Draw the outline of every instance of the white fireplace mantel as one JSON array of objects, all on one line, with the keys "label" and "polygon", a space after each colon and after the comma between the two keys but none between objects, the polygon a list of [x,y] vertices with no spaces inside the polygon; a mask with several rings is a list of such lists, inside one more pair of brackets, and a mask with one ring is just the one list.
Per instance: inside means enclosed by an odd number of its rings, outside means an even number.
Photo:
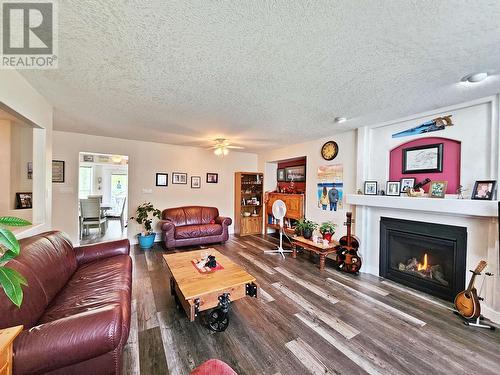
[{"label": "white fireplace mantel", "polygon": [[498,213],[498,201],[486,201],[465,199],[447,198],[443,199],[419,197],[388,196],[347,194],[346,202],[351,205],[405,210],[422,211],[442,214],[447,215],[471,216],[480,217],[497,217]]}]

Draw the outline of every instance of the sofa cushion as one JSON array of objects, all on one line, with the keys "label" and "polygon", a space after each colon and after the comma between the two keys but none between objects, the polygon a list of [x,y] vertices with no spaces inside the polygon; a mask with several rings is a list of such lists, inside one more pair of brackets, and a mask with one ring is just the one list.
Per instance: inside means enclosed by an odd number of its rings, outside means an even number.
[{"label": "sofa cushion", "polygon": [[218,224],[208,224],[204,225],[189,225],[177,227],[175,229],[175,239],[186,239],[219,235],[221,235],[223,231],[222,225]]},{"label": "sofa cushion", "polygon": [[47,232],[20,241],[21,250],[20,255],[6,264],[7,267],[14,269],[23,275],[28,280],[28,286],[23,287],[23,303],[20,309],[14,306],[3,293],[0,293],[0,326],[5,327],[21,324],[30,329],[36,323],[46,308],[68,281],[77,268],[76,256],[71,243],[67,237],[62,232]]},{"label": "sofa cushion", "polygon": [[126,325],[130,318],[131,278],[131,271],[132,267],[131,258],[127,255],[120,255],[94,262],[82,265],[68,282],[66,286],[62,289],[58,296],[54,299],[40,319],[39,324],[49,322],[84,312],[101,308],[114,304],[121,305],[122,309],[122,319]]}]

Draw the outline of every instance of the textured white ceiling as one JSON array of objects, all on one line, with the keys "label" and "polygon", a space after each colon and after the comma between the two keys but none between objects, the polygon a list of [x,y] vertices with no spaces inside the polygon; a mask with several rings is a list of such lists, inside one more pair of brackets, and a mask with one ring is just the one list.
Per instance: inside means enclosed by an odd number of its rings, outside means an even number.
[{"label": "textured white ceiling", "polygon": [[[59,69],[54,71],[22,71],[23,75],[55,106],[55,129],[107,136],[191,145],[203,145],[202,140],[223,136],[254,151],[272,146],[299,142],[320,137],[350,128],[392,119],[499,92],[500,78],[494,76],[479,85],[467,86],[457,82],[466,74],[477,71],[500,72],[500,1],[352,1],[205,1],[142,1],[65,0],[59,2]],[[332,124],[335,116],[349,117],[345,124]]]}]

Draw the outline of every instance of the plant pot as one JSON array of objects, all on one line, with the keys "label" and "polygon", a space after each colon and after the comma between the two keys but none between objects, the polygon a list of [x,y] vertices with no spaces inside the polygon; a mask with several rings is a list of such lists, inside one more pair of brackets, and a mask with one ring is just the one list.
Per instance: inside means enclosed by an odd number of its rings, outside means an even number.
[{"label": "plant pot", "polygon": [[153,246],[156,235],[155,233],[152,234],[144,236],[140,234],[137,236],[138,238],[139,245],[141,249],[148,249],[152,247]]},{"label": "plant pot", "polygon": [[331,233],[324,233],[323,235],[323,239],[328,240],[330,243],[331,241],[331,239],[333,234]]},{"label": "plant pot", "polygon": [[313,232],[314,231],[308,228],[307,228],[303,230],[303,237],[306,239],[311,239]]}]

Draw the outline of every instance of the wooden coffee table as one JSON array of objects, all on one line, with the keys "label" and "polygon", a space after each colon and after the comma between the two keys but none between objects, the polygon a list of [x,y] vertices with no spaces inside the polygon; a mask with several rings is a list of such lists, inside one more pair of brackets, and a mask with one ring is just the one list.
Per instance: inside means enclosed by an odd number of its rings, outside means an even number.
[{"label": "wooden coffee table", "polygon": [[[163,255],[164,260],[171,273],[171,290],[178,306],[183,308],[192,323],[201,311],[213,309],[209,314],[208,321],[209,328],[215,331],[224,331],[230,322],[228,314],[230,303],[247,296],[257,297],[257,288],[255,277],[249,274],[243,269],[228,258],[214,249],[207,249]],[[211,273],[200,273],[192,263],[192,259],[199,259],[202,251],[207,251],[210,255],[214,255],[217,261],[224,268]]]},{"label": "wooden coffee table", "polygon": [[333,240],[328,245],[318,244],[301,236],[295,236],[291,238],[292,252],[292,258],[296,259],[297,253],[297,247],[301,247],[311,252],[318,254],[320,258],[319,267],[320,271],[324,270],[326,256],[332,253],[336,253],[336,247],[340,244]]}]

